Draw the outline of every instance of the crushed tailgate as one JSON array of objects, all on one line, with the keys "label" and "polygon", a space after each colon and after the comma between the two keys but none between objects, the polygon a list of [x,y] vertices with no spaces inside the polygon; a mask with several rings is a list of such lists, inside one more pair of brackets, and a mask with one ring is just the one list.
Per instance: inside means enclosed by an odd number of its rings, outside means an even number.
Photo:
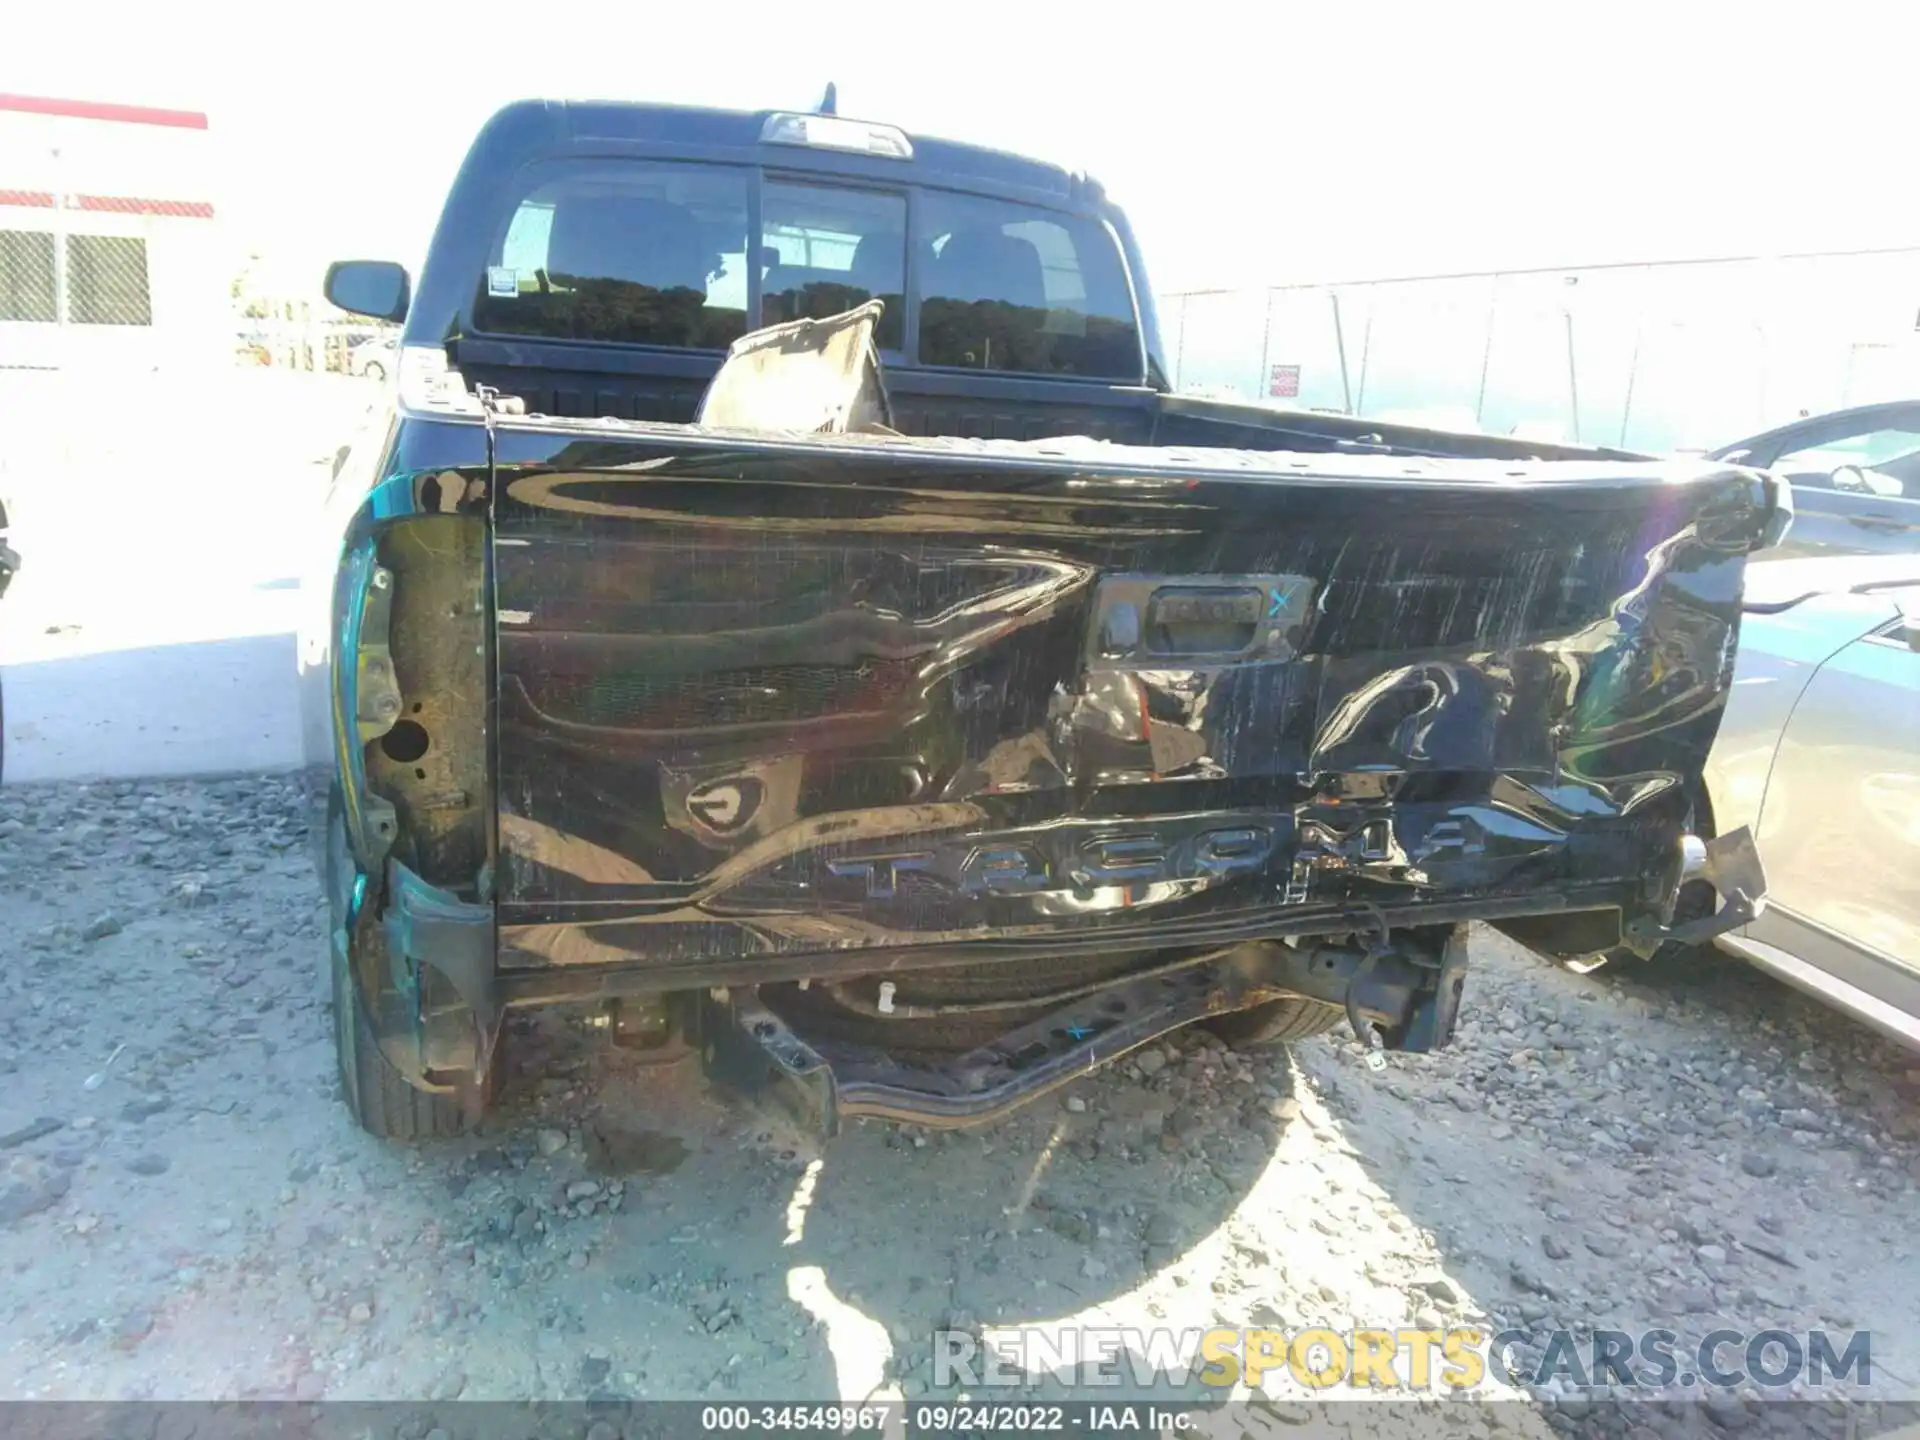
[{"label": "crushed tailgate", "polygon": [[767,439],[644,426],[585,428],[522,420],[500,425],[494,511],[501,936],[506,966],[617,963],[688,970],[717,959],[838,952],[897,963],[959,945],[1032,956],[1308,930],[1427,906],[1490,917],[1631,902],[1686,827],[1685,792],[1705,763],[1729,680],[1745,557],[1766,528],[1772,499],[1758,476],[1735,469],[1566,461],[1549,465],[1132,449],[1094,444]]}]

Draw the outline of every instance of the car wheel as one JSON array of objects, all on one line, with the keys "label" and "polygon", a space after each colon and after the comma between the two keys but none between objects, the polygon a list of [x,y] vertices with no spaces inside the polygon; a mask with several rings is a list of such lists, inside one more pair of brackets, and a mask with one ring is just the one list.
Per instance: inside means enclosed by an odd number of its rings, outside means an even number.
[{"label": "car wheel", "polygon": [[463,1095],[425,1091],[413,1085],[383,1055],[350,967],[337,945],[330,945],[335,1043],[343,1097],[359,1126],[378,1138],[406,1143],[459,1136],[475,1129],[497,1100],[506,1066],[505,1033],[497,1036],[485,1088],[472,1108]]},{"label": "car wheel", "polygon": [[1249,1008],[1210,1018],[1203,1024],[1236,1051],[1267,1050],[1329,1031],[1345,1020],[1345,1011],[1340,1007],[1301,997],[1283,997],[1261,1003]]},{"label": "car wheel", "polygon": [[377,382],[384,381],[387,373],[384,366],[379,361],[369,361],[362,370],[364,376]]},{"label": "car wheel", "polygon": [[[348,954],[348,939],[336,932],[328,940],[334,1035],[343,1098],[361,1128],[381,1139],[405,1142],[454,1137],[472,1129],[480,1116],[469,1112],[459,1096],[425,1091],[412,1085],[382,1052]],[[335,809],[329,818],[329,843],[336,861],[346,850],[344,823]],[[496,1046],[495,1062],[490,1068],[488,1091],[479,1110],[495,1097],[504,1059]]]}]

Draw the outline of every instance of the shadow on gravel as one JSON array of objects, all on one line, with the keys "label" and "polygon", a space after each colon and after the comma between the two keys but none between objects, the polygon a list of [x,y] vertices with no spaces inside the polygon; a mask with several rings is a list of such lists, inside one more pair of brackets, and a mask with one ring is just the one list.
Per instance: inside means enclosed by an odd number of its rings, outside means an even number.
[{"label": "shadow on gravel", "polygon": [[1645,960],[1615,960],[1590,973],[1601,984],[1643,997],[1679,996],[1710,1004],[1717,993],[1732,1003],[1771,1005],[1783,1017],[1794,1002],[1806,998],[1758,969],[1709,946],[1660,951]]},{"label": "shadow on gravel", "polygon": [[[1836,1250],[1814,1265],[1819,1196],[1810,1171],[1779,1150],[1750,1098],[1762,1046],[1803,1033],[1806,1016],[1748,1022],[1744,1036],[1696,999],[1643,994],[1648,983],[1564,975],[1489,939],[1461,1040],[1441,1056],[1398,1057],[1376,1075],[1342,1035],[1283,1054],[1231,1056],[1202,1031],[1188,1031],[991,1128],[940,1134],[858,1124],[823,1151],[749,1107],[706,1091],[692,1063],[651,1071],[550,1015],[523,1034],[505,1112],[459,1182],[519,1177],[478,1230],[475,1265],[537,1308],[537,1393],[576,1398],[863,1399],[898,1385],[909,1399],[967,1390],[996,1399],[1165,1399],[1202,1409],[1220,1398],[1165,1354],[1120,1353],[1117,1385],[1093,1386],[1068,1346],[1033,1385],[997,1389],[968,1382],[965,1341],[944,1341],[963,1367],[938,1385],[934,1336],[1101,1327],[1477,1326],[1507,1332],[1537,1361],[1556,1331],[1674,1329],[1682,1352],[1710,1331],[1886,1324],[1887,1306],[1844,1304],[1869,1263]],[[1662,1435],[1883,1433],[1894,1419],[1690,1396],[1618,1408],[1569,1379],[1547,1410],[1509,1406],[1510,1428]],[[1720,980],[1770,1006],[1774,988],[1732,968]],[[1275,1423],[1307,1424],[1304,1408],[1286,1401]],[[599,1219],[568,1242],[569,1212]],[[1390,1433],[1403,1419],[1382,1408],[1373,1432]],[[617,1210],[603,1208],[615,1177],[625,1185]],[[1838,1056],[1804,1073],[1850,1069]],[[1898,1243],[1869,1229],[1862,1244]]]},{"label": "shadow on gravel", "polygon": [[[491,1141],[469,1159],[463,1180],[553,1172],[552,1190],[527,1205],[506,1197],[480,1228],[475,1259],[508,1287],[546,1286],[548,1326],[584,1344],[575,1373],[541,1371],[542,1382],[569,1396],[861,1399],[897,1382],[911,1398],[935,1386],[935,1332],[951,1333],[949,1386],[1001,1398],[1075,1391],[1072,1345],[1034,1385],[1011,1391],[966,1382],[972,1342],[987,1328],[1099,1322],[1100,1309],[1220,1234],[1272,1162],[1275,1144],[1297,1110],[1285,1057],[1231,1057],[1205,1032],[1189,1032],[988,1129],[931,1133],[858,1122],[823,1149],[740,1098],[707,1092],[691,1059],[661,1069],[588,1041],[568,1022],[544,1015],[516,1036],[516,1064]],[[565,1224],[568,1193],[602,1205],[617,1175],[624,1199],[590,1252],[559,1258],[531,1232],[535,1212],[551,1232]],[[1084,1394],[1102,1400],[1172,1394],[1166,1356],[1120,1355],[1120,1383]],[[575,1096],[566,1152],[558,1152],[560,1114],[548,1096]],[[562,1299],[570,1265],[585,1285],[575,1300]],[[595,1307],[588,1293],[605,1288],[620,1298],[613,1307]],[[1212,1400],[1218,1391],[1193,1386],[1188,1401]]]}]

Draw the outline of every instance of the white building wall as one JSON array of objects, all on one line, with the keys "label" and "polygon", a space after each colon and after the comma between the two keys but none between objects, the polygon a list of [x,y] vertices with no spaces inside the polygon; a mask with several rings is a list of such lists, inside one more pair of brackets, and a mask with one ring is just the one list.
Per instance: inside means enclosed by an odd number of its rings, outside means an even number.
[{"label": "white building wall", "polygon": [[[229,284],[233,267],[215,201],[212,138],[203,126],[127,118],[106,118],[82,103],[61,115],[8,108],[20,102],[0,96],[0,232],[51,235],[56,281],[55,315],[29,318],[7,308],[9,276],[0,273],[0,370],[48,370],[116,374],[199,368],[226,362],[233,348]],[[134,247],[92,247],[95,310],[103,293],[112,303],[104,308],[129,323],[91,323],[74,270],[87,268],[73,238],[95,236],[137,241],[144,252],[144,276]],[[18,245],[11,254],[0,250],[0,264],[26,265],[27,251]]]}]

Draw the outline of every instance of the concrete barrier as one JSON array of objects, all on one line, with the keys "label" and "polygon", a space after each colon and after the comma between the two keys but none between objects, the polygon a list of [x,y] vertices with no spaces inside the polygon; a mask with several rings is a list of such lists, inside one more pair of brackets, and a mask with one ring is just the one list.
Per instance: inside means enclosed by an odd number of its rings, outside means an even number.
[{"label": "concrete barrier", "polygon": [[103,390],[100,378],[64,373],[0,373],[0,492],[7,500],[22,571],[0,608],[0,685],[5,685],[6,782],[180,775],[295,766],[301,757],[294,636],[301,570],[311,559],[315,526],[337,449],[379,392],[374,382],[336,375],[241,369],[123,381]]}]

